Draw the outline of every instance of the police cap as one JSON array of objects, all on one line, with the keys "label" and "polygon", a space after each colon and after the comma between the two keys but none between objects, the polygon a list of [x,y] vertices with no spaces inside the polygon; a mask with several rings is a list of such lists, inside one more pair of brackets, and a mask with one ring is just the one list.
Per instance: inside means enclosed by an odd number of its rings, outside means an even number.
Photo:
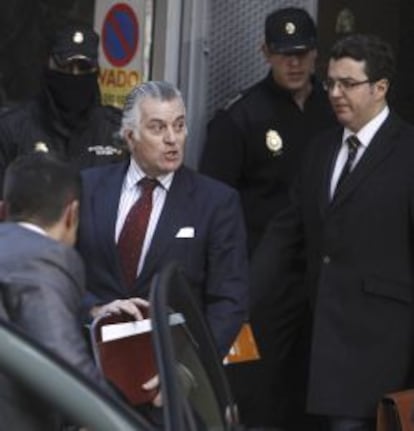
[{"label": "police cap", "polygon": [[316,45],[316,28],[314,22],[308,13],[304,9],[292,7],[277,10],[267,16],[265,23],[265,38],[267,46],[273,52],[282,53],[288,53],[313,49]]},{"label": "police cap", "polygon": [[91,66],[98,67],[98,52],[99,36],[92,28],[82,25],[70,25],[56,32],[51,48],[50,54],[59,66],[63,66],[68,63],[74,60],[82,60],[88,62]]}]

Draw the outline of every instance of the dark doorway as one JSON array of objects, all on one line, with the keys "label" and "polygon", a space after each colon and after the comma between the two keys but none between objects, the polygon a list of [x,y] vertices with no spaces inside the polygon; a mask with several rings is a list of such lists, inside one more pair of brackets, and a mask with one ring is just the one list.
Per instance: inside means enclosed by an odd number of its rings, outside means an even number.
[{"label": "dark doorway", "polygon": [[414,28],[413,24],[414,20],[414,4],[413,0],[401,0],[400,15],[400,23],[397,59],[397,72],[395,82],[394,105],[401,116],[410,122],[414,124]]},{"label": "dark doorway", "polygon": [[414,37],[414,28],[412,24],[414,20],[414,2],[410,0],[365,0],[361,1],[349,0],[319,0],[318,17],[319,41],[319,64],[318,75],[325,77],[329,49],[338,38],[352,32],[376,34],[391,43],[396,57],[397,71],[390,102],[392,106],[407,120],[414,123],[414,51],[413,47]]},{"label": "dark doorway", "polygon": [[70,22],[76,22],[93,23],[94,0],[15,0],[11,1],[1,1],[0,7],[0,106],[11,105],[28,98],[39,90],[42,68],[46,60],[46,54],[49,36],[58,28]]}]

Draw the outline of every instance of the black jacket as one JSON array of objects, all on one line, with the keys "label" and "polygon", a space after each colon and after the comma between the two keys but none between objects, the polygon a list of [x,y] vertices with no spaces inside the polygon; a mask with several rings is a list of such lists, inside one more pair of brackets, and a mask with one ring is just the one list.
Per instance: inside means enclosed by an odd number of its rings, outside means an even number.
[{"label": "black jacket", "polygon": [[[295,102],[290,93],[277,85],[269,72],[267,77],[247,90],[225,109],[218,112],[208,126],[207,140],[200,164],[201,172],[223,181],[239,190],[246,220],[250,250],[254,248],[262,234],[267,223],[273,214],[287,205],[289,188],[298,169],[301,156],[310,139],[320,131],[336,123],[326,94],[318,82],[314,81],[313,90],[306,102],[302,111]],[[266,144],[266,135],[269,130],[277,131],[282,141],[282,148],[276,152],[270,151]]]},{"label": "black jacket", "polygon": [[69,126],[58,109],[49,93],[45,90],[36,98],[10,110],[0,115],[0,187],[2,184],[5,170],[9,163],[19,155],[35,151],[46,151],[62,160],[72,162],[76,167],[83,168],[120,160],[124,158],[127,153],[118,135],[121,117],[121,111],[117,108],[101,105],[98,99],[88,110],[83,117],[76,121],[76,126]]},{"label": "black jacket", "polygon": [[[308,411],[315,414],[348,417],[375,417],[377,403],[385,393],[413,387],[413,326],[414,266],[413,238],[414,224],[414,177],[412,171],[414,160],[414,129],[391,113],[375,135],[360,160],[341,186],[334,199],[329,199],[332,167],[341,144],[343,129],[333,129],[317,138],[305,158],[289,209],[273,219],[255,255],[252,273],[258,287],[268,292],[257,292],[264,302],[270,296],[283,300],[283,293],[296,289],[290,276],[303,276],[307,293],[313,308],[313,335],[310,362],[308,397]],[[306,262],[300,275],[293,263],[302,255]]]}]

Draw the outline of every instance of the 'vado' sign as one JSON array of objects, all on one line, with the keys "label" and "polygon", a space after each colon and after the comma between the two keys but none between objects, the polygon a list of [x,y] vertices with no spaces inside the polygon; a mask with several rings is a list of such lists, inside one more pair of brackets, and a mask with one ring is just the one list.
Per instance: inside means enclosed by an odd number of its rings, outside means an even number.
[{"label": "'vado' sign", "polygon": [[100,51],[100,70],[99,81],[103,103],[122,107],[126,95],[135,85],[148,78],[151,29],[152,25],[152,1],[144,0],[126,0],[120,3],[108,0],[101,0],[96,2],[95,21],[95,29],[101,36]]}]

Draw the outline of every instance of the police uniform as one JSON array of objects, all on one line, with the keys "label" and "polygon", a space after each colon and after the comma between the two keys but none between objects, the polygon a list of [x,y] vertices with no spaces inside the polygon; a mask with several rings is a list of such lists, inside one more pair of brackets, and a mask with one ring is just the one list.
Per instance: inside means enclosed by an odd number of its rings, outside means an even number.
[{"label": "police uniform", "polygon": [[[69,161],[80,168],[117,161],[127,156],[127,151],[118,135],[122,112],[117,108],[101,105],[99,89],[97,82],[97,58],[98,36],[91,28],[80,26],[69,26],[56,34],[50,53],[53,59],[59,66],[63,67],[72,61],[77,61],[81,68],[89,67],[92,71],[78,76],[45,69],[45,81],[41,93],[34,99],[0,114],[0,183],[2,183],[6,166],[19,155],[35,151],[46,152],[64,161]],[[69,86],[73,83],[74,87]]]},{"label": "police uniform", "polygon": [[246,221],[250,251],[254,249],[272,215],[286,206],[289,187],[299,166],[301,156],[311,138],[320,131],[333,125],[335,121],[327,96],[320,83],[314,80],[312,92],[306,101],[303,110],[298,107],[290,93],[277,85],[270,72],[267,77],[249,89],[225,109],[219,111],[209,124],[207,139],[199,169],[206,174],[221,180],[238,189],[240,193]]},{"label": "police uniform", "polygon": [[[217,112],[208,125],[207,140],[200,163],[200,171],[227,183],[239,190],[246,221],[250,253],[252,254],[273,214],[284,209],[288,205],[289,189],[300,166],[302,156],[312,138],[321,131],[337,123],[329,103],[326,92],[315,78],[311,79],[312,89],[302,108],[298,106],[291,93],[276,83],[271,71],[265,78],[244,92],[225,108]],[[303,289],[299,288],[288,292],[282,297],[257,298],[260,287],[251,279],[251,292],[260,305],[251,308],[251,323],[261,352],[261,361],[243,364],[236,364],[227,370],[240,411],[242,423],[250,427],[282,427],[290,430],[311,430],[311,425],[304,415],[305,405],[305,389],[309,335],[307,325],[309,321]],[[267,16],[265,27],[266,46],[269,51],[281,54],[312,50],[316,44],[316,31],[313,21],[303,9],[293,8],[283,8]]]},{"label": "police uniform", "polygon": [[115,108],[102,106],[98,103],[90,107],[84,118],[84,121],[78,123],[76,128],[69,128],[61,121],[58,111],[46,91],[34,100],[30,101],[19,107],[13,108],[0,116],[0,173],[3,178],[5,168],[19,155],[35,151],[47,152],[65,161],[70,161],[80,168],[116,161],[125,156],[125,151],[118,138],[121,116],[121,111]]}]

